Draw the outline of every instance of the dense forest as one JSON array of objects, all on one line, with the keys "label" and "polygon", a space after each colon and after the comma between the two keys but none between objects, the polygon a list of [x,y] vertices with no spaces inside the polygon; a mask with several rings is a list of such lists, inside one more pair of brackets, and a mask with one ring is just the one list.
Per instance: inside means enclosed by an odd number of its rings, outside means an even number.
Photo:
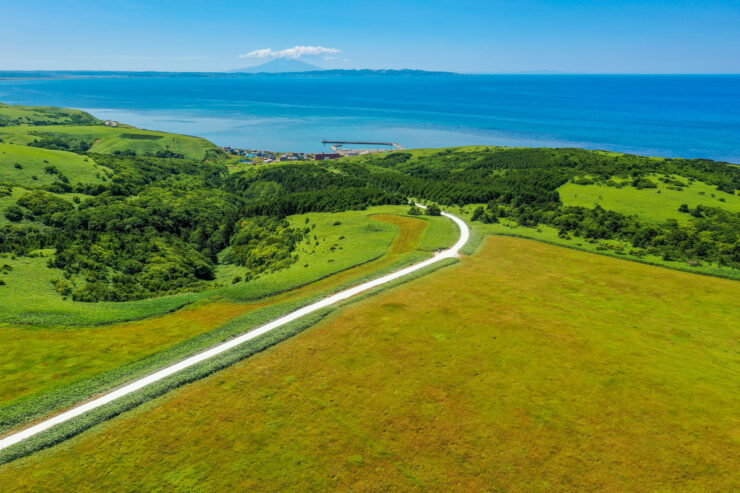
[{"label": "dense forest", "polygon": [[[187,160],[178,155],[135,156],[124,153],[100,154],[89,152],[89,144],[44,137],[29,145],[75,152],[86,156],[104,171],[101,183],[72,183],[51,163],[43,169],[56,178],[54,183],[24,188],[23,194],[3,211],[6,221],[0,230],[0,251],[21,257],[42,249],[54,249],[49,266],[61,269],[65,275],[54,284],[60,295],[81,301],[122,301],[211,287],[220,252],[229,251],[224,260],[244,267],[243,280],[290,265],[295,259],[293,251],[307,231],[291,227],[285,218],[296,213],[341,211],[383,204],[407,204],[409,197],[443,205],[481,204],[472,216],[475,221],[496,222],[504,217],[528,228],[542,224],[556,227],[561,236],[589,239],[618,239],[630,243],[632,254],[657,254],[666,259],[713,262],[740,269],[740,215],[717,207],[687,207],[681,211],[689,221],[656,223],[604,209],[563,206],[557,188],[568,182],[643,189],[656,186],[656,179],[677,189],[696,179],[729,194],[740,190],[740,167],[705,160],[661,159],[574,149],[466,148],[419,152],[397,152],[330,161],[259,165],[232,174],[223,162]],[[13,183],[0,184],[0,195],[10,196]]]}]

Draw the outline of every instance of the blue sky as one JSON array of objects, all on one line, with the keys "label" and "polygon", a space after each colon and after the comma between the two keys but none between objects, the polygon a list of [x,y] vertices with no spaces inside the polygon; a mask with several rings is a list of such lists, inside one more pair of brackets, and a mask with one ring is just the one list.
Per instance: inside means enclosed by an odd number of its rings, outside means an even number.
[{"label": "blue sky", "polygon": [[[277,56],[290,57],[302,51],[318,55],[302,55],[301,60],[331,68],[406,68],[486,73],[542,71],[589,73],[740,73],[740,0],[678,1],[440,1],[436,0],[312,1],[148,1],[4,0],[0,5],[2,24],[0,31],[0,70],[68,69],[127,70],[223,71],[261,63]],[[297,46],[319,47],[326,49],[286,51]],[[238,58],[256,50],[267,56]]]}]

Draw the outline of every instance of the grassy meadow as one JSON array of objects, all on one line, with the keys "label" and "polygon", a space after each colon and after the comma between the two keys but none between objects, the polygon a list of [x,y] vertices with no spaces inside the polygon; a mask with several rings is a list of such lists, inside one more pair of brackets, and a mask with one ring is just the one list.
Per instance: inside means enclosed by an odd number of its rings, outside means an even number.
[{"label": "grassy meadow", "polygon": [[645,189],[637,189],[633,187],[616,188],[598,184],[580,185],[570,182],[560,187],[558,191],[564,205],[571,206],[593,207],[597,204],[608,210],[613,210],[628,215],[636,215],[645,219],[660,222],[670,219],[675,219],[683,223],[687,223],[691,215],[678,212],[678,208],[683,204],[687,204],[692,209],[699,205],[721,208],[735,213],[740,212],[740,196],[727,193],[699,181],[687,182],[687,186],[678,190],[669,188],[666,183],[655,181],[657,188]]},{"label": "grassy meadow", "polygon": [[632,253],[632,245],[626,241],[612,240],[589,240],[578,237],[563,238],[559,236],[556,228],[546,225],[539,225],[535,227],[522,226],[511,220],[502,217],[499,223],[489,224],[470,220],[473,212],[477,206],[474,204],[463,207],[448,207],[447,209],[466,219],[471,229],[471,240],[464,248],[465,253],[473,254],[486,238],[491,235],[500,235],[526,238],[594,253],[694,273],[740,280],[740,272],[736,269],[730,267],[708,262],[701,262],[693,264],[679,260],[666,260],[657,255],[645,254],[636,255]]},{"label": "grassy meadow", "polygon": [[740,488],[737,378],[739,367],[737,330],[739,285],[733,281],[693,275],[516,238],[494,237],[474,256],[464,258],[461,263],[377,295],[348,308],[278,346],[112,420],[59,445],[0,467],[0,489],[21,491],[166,490],[339,490],[570,491],[731,491]]},{"label": "grassy meadow", "polygon": [[69,184],[86,183],[101,183],[107,179],[108,169],[98,165],[89,157],[69,152],[10,144],[0,143],[0,183],[5,182],[23,186],[38,186],[47,185],[57,181],[56,175],[46,173],[44,168],[53,165],[60,172],[69,179]]},{"label": "grassy meadow", "polygon": [[[422,258],[428,254],[418,250],[427,232],[439,229],[431,226],[442,221],[433,221],[387,214],[374,214],[364,217],[356,213],[328,214],[332,228],[338,228],[336,217],[340,215],[348,226],[365,228],[368,220],[379,230],[387,229],[393,233],[391,244],[385,244],[376,258],[334,273],[297,289],[287,290],[278,295],[249,302],[238,298],[232,290],[231,296],[213,296],[176,312],[139,321],[97,326],[78,327],[1,325],[0,350],[11,356],[0,367],[4,377],[0,386],[0,429],[7,429],[27,420],[22,416],[39,416],[87,397],[96,391],[111,387],[132,378],[133,364],[137,373],[145,373],[169,361],[178,359],[249,328],[249,322],[238,323],[240,317],[268,309],[278,314],[299,303],[327,293],[397,265]],[[365,235],[365,243],[369,248],[373,238]],[[313,219],[322,222],[321,214],[312,214]],[[213,336],[202,337],[211,331]]]},{"label": "grassy meadow", "polygon": [[91,115],[83,111],[74,109],[42,106],[12,105],[0,103],[0,127],[4,126],[27,125],[35,125],[42,126],[56,124],[72,124],[97,125],[103,123]]},{"label": "grassy meadow", "polygon": [[125,127],[58,125],[49,125],[44,127],[30,126],[0,127],[0,139],[6,143],[26,145],[43,136],[58,137],[80,141],[92,142],[89,152],[108,154],[118,151],[133,151],[138,155],[153,154],[161,150],[168,150],[180,154],[189,159],[201,160],[211,157],[222,157],[222,151],[214,144],[202,138],[176,134]]}]

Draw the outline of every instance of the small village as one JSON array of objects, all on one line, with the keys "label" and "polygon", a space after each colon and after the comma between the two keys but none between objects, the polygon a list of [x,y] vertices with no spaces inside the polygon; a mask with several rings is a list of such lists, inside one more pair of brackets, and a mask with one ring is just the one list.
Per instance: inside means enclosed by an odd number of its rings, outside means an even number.
[{"label": "small village", "polygon": [[[328,160],[373,153],[384,153],[393,150],[405,150],[402,146],[394,142],[343,141],[334,141],[322,140],[321,144],[330,145],[332,152],[313,153],[291,152],[279,152],[263,150],[256,150],[226,146],[221,149],[229,154],[241,158],[237,161],[242,164],[268,164],[276,162],[295,161]],[[346,145],[376,146],[382,147],[347,149]]]}]

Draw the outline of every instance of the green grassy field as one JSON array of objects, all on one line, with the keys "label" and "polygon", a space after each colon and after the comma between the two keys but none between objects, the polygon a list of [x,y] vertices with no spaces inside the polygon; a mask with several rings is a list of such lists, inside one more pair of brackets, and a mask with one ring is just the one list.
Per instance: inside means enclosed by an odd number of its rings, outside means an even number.
[{"label": "green grassy field", "polygon": [[605,491],[732,491],[740,488],[737,413],[740,397],[735,381],[740,367],[737,332],[739,283],[683,273],[514,238],[495,237],[477,254],[461,263],[370,298],[269,350],[125,414],[57,446],[0,467],[0,489],[21,491],[166,490],[286,490]]},{"label": "green grassy field", "polygon": [[39,127],[35,126],[0,127],[0,139],[7,143],[27,145],[40,137],[31,135],[32,132],[55,137],[71,138],[92,143],[91,152],[109,154],[115,151],[134,151],[138,155],[153,154],[161,150],[168,150],[181,154],[190,159],[201,160],[208,158],[219,158],[223,156],[222,151],[216,145],[205,139],[197,137],[124,127],[56,125]]},{"label": "green grassy field", "polygon": [[693,209],[698,205],[717,207],[733,212],[740,212],[740,196],[718,191],[715,187],[696,181],[690,183],[685,179],[681,179],[689,185],[681,190],[669,189],[665,183],[655,180],[658,189],[639,189],[628,186],[621,188],[610,187],[605,185],[579,185],[569,182],[558,189],[563,204],[591,208],[598,204],[608,210],[613,210],[628,215],[636,215],[645,219],[655,221],[664,221],[668,219],[676,219],[682,223],[687,223],[691,215],[678,212],[679,205],[686,204]]},{"label": "green grassy field", "polygon": [[[52,412],[60,407],[83,400],[96,391],[112,387],[164,364],[178,359],[249,328],[252,316],[269,309],[277,315],[295,305],[358,281],[385,269],[425,257],[418,248],[426,234],[437,230],[442,218],[431,221],[388,214],[371,214],[354,213],[308,215],[319,224],[325,221],[334,230],[349,232],[346,228],[357,228],[358,245],[363,244],[368,254],[378,253],[375,260],[354,255],[328,270],[313,273],[314,278],[320,280],[297,289],[285,290],[279,295],[254,301],[255,291],[250,298],[235,288],[230,289],[230,296],[211,296],[195,305],[173,313],[140,321],[92,327],[73,327],[0,325],[0,350],[9,356],[0,368],[4,376],[0,388],[0,430],[15,426],[31,418]],[[389,232],[392,243],[374,243],[373,234]],[[284,286],[297,287],[305,278],[285,277]],[[306,214],[291,219],[305,223]],[[39,287],[29,286],[29,294],[40,291]],[[327,233],[320,225],[315,230],[321,234]],[[368,225],[377,231],[367,234]],[[342,224],[336,226],[337,218],[343,218]],[[447,237],[445,244],[455,240]],[[96,308],[98,304],[87,304]]]},{"label": "green grassy field", "polygon": [[36,125],[40,126],[54,124],[69,124],[96,125],[102,122],[84,111],[65,108],[38,106],[8,105],[0,102],[0,127],[11,125]]},{"label": "green grassy field", "polygon": [[[69,152],[44,149],[19,145],[0,143],[0,183],[5,182],[18,185],[35,186],[47,185],[57,181],[56,175],[46,173],[44,168],[48,166],[54,166],[69,179],[69,184],[84,183],[100,183],[107,179],[106,173],[110,171],[106,168],[97,165],[92,158]],[[21,166],[19,169],[16,164]]]},{"label": "green grassy field", "polygon": [[598,254],[612,256],[628,260],[645,263],[695,273],[740,280],[740,273],[737,269],[712,263],[704,262],[693,265],[684,261],[664,260],[661,256],[647,254],[641,255],[631,254],[632,246],[627,242],[616,240],[602,240],[590,241],[577,237],[563,238],[559,236],[557,229],[546,225],[540,225],[536,227],[529,227],[521,226],[512,221],[502,218],[498,224],[487,224],[477,221],[470,221],[473,212],[477,206],[473,204],[462,208],[456,207],[445,208],[459,215],[467,220],[472,232],[471,240],[463,250],[467,253],[473,253],[489,235],[501,235],[527,238]]},{"label": "green grassy field", "polygon": [[[264,275],[249,282],[230,284],[235,275],[243,275],[243,269],[229,265],[219,267],[217,282],[224,285],[198,293],[186,293],[138,301],[86,303],[65,299],[54,290],[52,280],[63,278],[61,271],[47,268],[48,257],[22,257],[14,259],[6,254],[0,254],[0,263],[10,265],[13,270],[7,274],[0,274],[6,285],[0,287],[0,298],[8,303],[0,315],[0,322],[42,325],[92,325],[134,320],[166,313],[197,300],[214,297],[240,302],[251,301],[298,287],[382,256],[395,237],[398,227],[386,222],[372,220],[372,216],[378,214],[404,214],[409,208],[396,206],[379,206],[363,211],[352,211],[341,213],[317,213],[290,217],[292,223],[305,226],[305,218],[309,217],[309,226],[316,224],[310,235],[311,241],[316,234],[320,245],[303,243],[298,251],[299,260],[286,269]],[[427,251],[452,245],[458,234],[446,218],[426,218],[430,225],[418,250]],[[12,197],[0,198],[0,206],[3,200],[10,203]]]}]

